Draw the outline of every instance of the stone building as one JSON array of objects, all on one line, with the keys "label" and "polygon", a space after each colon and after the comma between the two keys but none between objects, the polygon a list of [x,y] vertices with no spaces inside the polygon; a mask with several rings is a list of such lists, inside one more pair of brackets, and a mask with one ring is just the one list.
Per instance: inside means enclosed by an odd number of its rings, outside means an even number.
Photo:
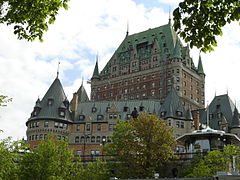
[{"label": "stone building", "polygon": [[73,95],[73,99],[68,101],[60,81],[57,77],[52,84],[42,99],[37,100],[30,118],[26,121],[27,131],[27,141],[33,147],[37,145],[41,139],[45,139],[47,134],[51,133],[55,135],[60,139],[69,138],[69,147],[73,148],[77,155],[95,155],[102,154],[102,149],[105,143],[111,143],[111,136],[118,119],[129,120],[134,109],[140,113],[142,112],[154,114],[158,114],[159,119],[164,119],[168,126],[172,127],[176,137],[192,131],[194,127],[191,111],[204,108],[204,94],[205,76],[202,64],[201,57],[199,57],[198,67],[195,66],[190,54],[190,50],[188,46],[184,46],[172,28],[170,23],[159,27],[135,34],[126,36],[111,58],[101,72],[99,72],[97,60],[90,82],[91,86],[91,100],[88,96],[83,84],[80,87]]}]

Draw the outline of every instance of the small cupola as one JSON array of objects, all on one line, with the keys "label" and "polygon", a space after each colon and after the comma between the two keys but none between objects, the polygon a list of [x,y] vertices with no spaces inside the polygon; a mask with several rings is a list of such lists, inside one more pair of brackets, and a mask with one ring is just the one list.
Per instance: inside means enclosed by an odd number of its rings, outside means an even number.
[{"label": "small cupola", "polygon": [[34,110],[32,114],[33,117],[37,116],[40,112],[41,108],[41,103],[40,105],[41,102],[39,98],[38,99],[36,102],[35,107],[34,105]]}]

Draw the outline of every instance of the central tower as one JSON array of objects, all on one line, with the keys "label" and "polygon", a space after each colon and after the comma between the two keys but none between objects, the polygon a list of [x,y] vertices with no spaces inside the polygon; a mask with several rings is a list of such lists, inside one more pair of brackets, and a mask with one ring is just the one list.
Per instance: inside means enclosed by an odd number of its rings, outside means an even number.
[{"label": "central tower", "polygon": [[112,100],[152,99],[160,99],[162,104],[173,86],[177,90],[178,94],[181,98],[183,105],[186,109],[190,107],[194,109],[204,108],[204,92],[205,76],[202,64],[201,58],[200,56],[197,68],[190,56],[190,50],[189,46],[184,46],[173,29],[170,20],[168,24],[141,32],[136,34],[128,35],[128,33],[111,58],[99,74],[98,63],[97,61],[95,67],[91,81],[91,100],[95,101]]}]

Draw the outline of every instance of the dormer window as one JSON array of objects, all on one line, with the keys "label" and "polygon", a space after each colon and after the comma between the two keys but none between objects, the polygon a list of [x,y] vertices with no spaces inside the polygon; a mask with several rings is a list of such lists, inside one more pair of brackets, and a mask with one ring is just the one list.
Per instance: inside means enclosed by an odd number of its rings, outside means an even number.
[{"label": "dormer window", "polygon": [[111,107],[107,107],[106,110],[106,112],[109,112],[110,108]]},{"label": "dormer window", "polygon": [[97,110],[97,108],[96,107],[92,107],[92,111],[94,114]]},{"label": "dormer window", "polygon": [[86,118],[85,117],[84,115],[79,115],[79,120],[82,121]]},{"label": "dormer window", "polygon": [[179,117],[183,116],[182,115],[182,112],[180,111],[176,111],[176,115]]},{"label": "dormer window", "polygon": [[127,112],[128,111],[128,107],[126,105],[125,107],[124,105],[123,112]]},{"label": "dormer window", "polygon": [[52,98],[49,98],[48,101],[48,106],[52,106],[54,101]]},{"label": "dormer window", "polygon": [[100,120],[103,120],[103,115],[98,115],[97,118],[98,122]]},{"label": "dormer window", "polygon": [[166,113],[165,111],[162,111],[160,115],[162,117],[164,117]]},{"label": "dormer window", "polygon": [[38,111],[34,110],[33,115],[33,117],[37,116],[37,112]]},{"label": "dormer window", "polygon": [[61,117],[65,117],[65,110],[61,110],[63,109],[59,110],[59,116]]},{"label": "dormer window", "polygon": [[144,106],[140,106],[139,109],[139,111],[143,111],[144,110]]}]

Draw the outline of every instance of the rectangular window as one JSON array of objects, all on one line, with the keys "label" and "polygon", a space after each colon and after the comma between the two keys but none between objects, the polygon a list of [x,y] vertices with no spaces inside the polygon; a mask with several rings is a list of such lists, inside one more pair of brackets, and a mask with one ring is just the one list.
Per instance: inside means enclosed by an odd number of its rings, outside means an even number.
[{"label": "rectangular window", "polygon": [[76,125],[76,131],[80,131],[80,125]]},{"label": "rectangular window", "polygon": [[101,124],[97,124],[97,131],[101,131]]},{"label": "rectangular window", "polygon": [[59,124],[58,122],[55,122],[54,125],[55,128],[58,128]]},{"label": "rectangular window", "polygon": [[180,128],[180,122],[178,121],[176,121],[176,127],[179,128]]},{"label": "rectangular window", "polygon": [[90,124],[86,124],[86,131],[90,131]]},{"label": "rectangular window", "polygon": [[44,127],[48,127],[48,123],[49,125],[48,121],[45,121],[44,123]]},{"label": "rectangular window", "polygon": [[67,124],[63,124],[63,129],[67,129],[68,128]]},{"label": "rectangular window", "polygon": [[76,150],[76,155],[79,156],[81,155],[81,150]]},{"label": "rectangular window", "polygon": [[109,124],[109,131],[113,131],[114,125],[113,124]]},{"label": "rectangular window", "polygon": [[181,128],[184,128],[184,122],[181,122]]},{"label": "rectangular window", "polygon": [[59,123],[59,127],[62,128],[63,128],[63,123]]},{"label": "rectangular window", "polygon": [[39,122],[36,122],[36,127],[39,127]]}]

